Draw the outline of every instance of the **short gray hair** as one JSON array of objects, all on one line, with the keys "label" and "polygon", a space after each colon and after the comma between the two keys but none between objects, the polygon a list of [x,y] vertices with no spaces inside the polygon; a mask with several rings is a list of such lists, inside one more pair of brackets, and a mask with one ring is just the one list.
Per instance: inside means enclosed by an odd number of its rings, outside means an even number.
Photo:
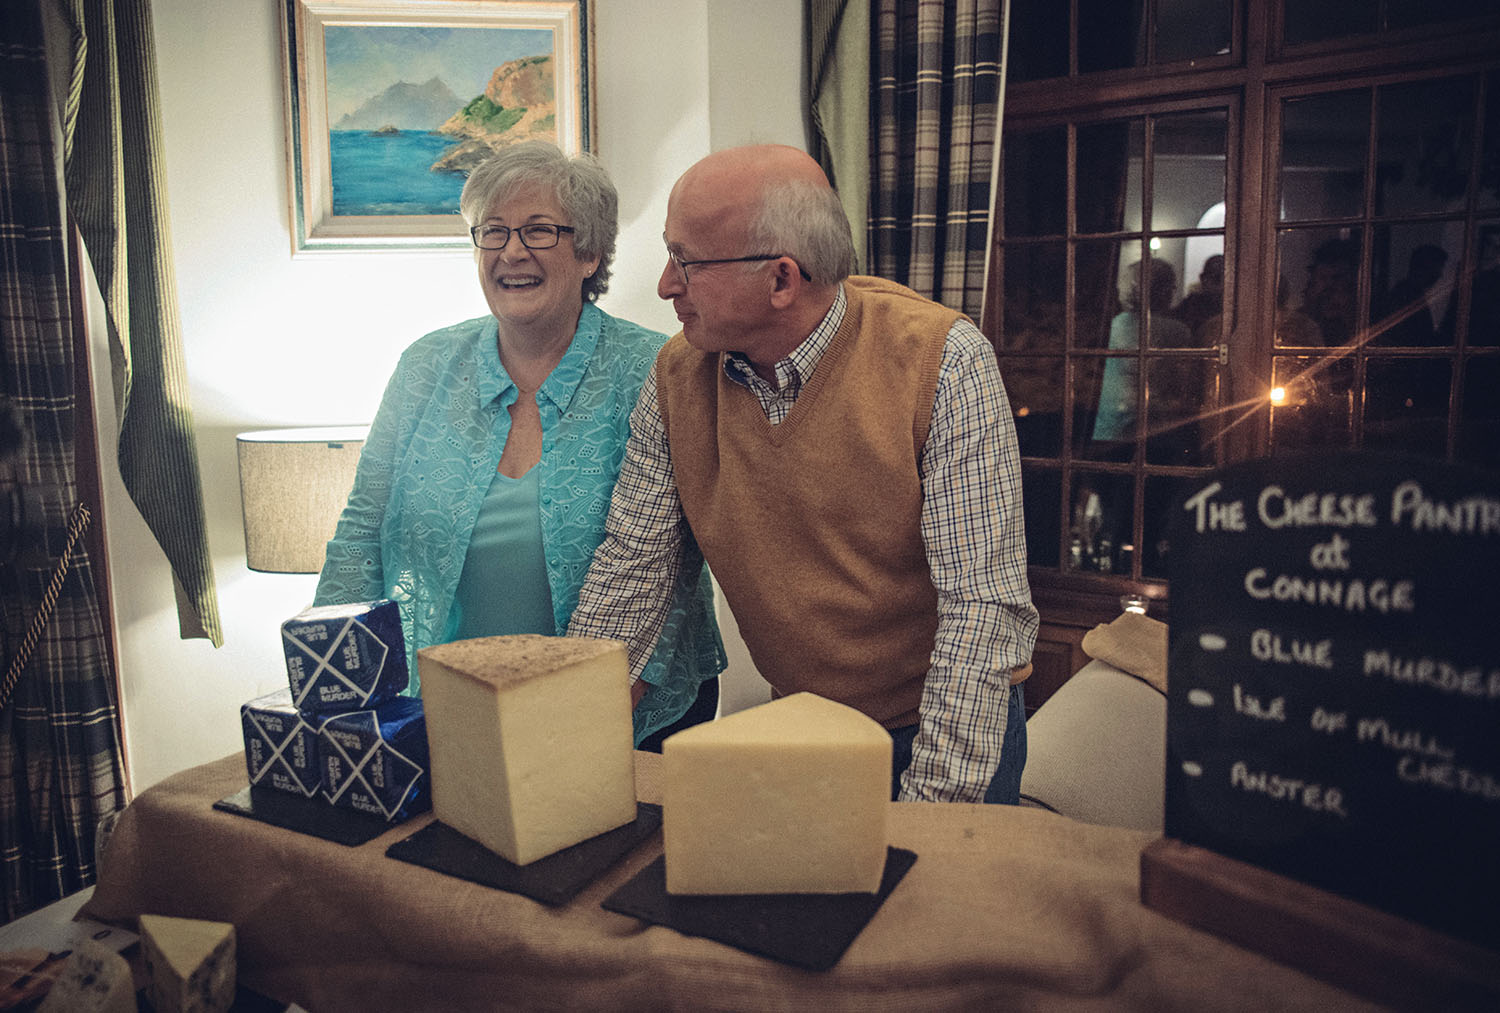
[{"label": "short gray hair", "polygon": [[848,277],[854,269],[855,253],[848,217],[836,193],[830,187],[803,180],[770,183],[762,193],[760,206],[751,223],[749,240],[758,252],[775,253],[793,257],[816,284],[834,284]]},{"label": "short gray hair", "polygon": [[607,290],[618,231],[618,194],[608,174],[597,158],[587,152],[570,158],[552,143],[535,139],[504,147],[472,171],[460,195],[460,212],[470,227],[478,225],[489,208],[519,189],[537,184],[551,189],[573,229],[574,250],[580,259],[599,258],[599,268],[582,283],[583,300],[594,301]]}]

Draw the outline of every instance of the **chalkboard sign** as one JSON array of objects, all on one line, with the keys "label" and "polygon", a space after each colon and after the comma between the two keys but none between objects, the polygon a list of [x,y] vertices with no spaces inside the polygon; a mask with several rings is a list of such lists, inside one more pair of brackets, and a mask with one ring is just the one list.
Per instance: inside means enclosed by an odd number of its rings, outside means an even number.
[{"label": "chalkboard sign", "polygon": [[1191,484],[1174,506],[1170,540],[1170,609],[1166,835],[1279,873],[1489,947],[1500,949],[1500,476],[1427,459],[1342,454],[1268,459],[1228,468]]}]

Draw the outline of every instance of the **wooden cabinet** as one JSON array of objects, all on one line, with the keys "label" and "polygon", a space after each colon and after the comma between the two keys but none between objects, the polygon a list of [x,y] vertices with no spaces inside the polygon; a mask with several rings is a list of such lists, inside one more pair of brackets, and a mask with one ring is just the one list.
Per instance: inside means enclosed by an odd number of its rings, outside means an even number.
[{"label": "wooden cabinet", "polygon": [[1039,611],[1041,622],[1033,655],[1034,672],[1025,685],[1027,718],[1047,702],[1049,697],[1090,660],[1081,647],[1084,636],[1097,625],[1110,622],[1120,615],[1119,597],[1127,590],[1147,598],[1150,617],[1168,622],[1166,587],[1160,584],[1095,581],[1093,586],[1081,588],[1076,585],[1084,581],[1065,582],[1052,575],[1033,569],[1031,573],[1033,600]]},{"label": "wooden cabinet", "polygon": [[1033,673],[1024,685],[1026,709],[1028,719],[1051,695],[1089,660],[1082,650],[1081,641],[1087,629],[1072,625],[1048,622],[1044,620],[1039,631],[1033,658]]}]

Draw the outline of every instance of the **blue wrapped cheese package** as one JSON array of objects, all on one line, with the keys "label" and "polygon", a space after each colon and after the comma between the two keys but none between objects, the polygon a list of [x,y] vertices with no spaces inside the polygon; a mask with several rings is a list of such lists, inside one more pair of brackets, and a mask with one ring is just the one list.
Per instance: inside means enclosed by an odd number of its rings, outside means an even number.
[{"label": "blue wrapped cheese package", "polygon": [[313,797],[321,787],[322,769],[320,759],[318,730],[310,725],[293,704],[290,689],[284,688],[242,704],[241,711],[249,782],[252,787],[268,787],[306,797]]},{"label": "blue wrapped cheese package", "polygon": [[409,684],[409,669],[398,607],[394,601],[380,600],[371,602],[310,607],[282,624],[282,639],[293,703],[306,714],[328,715],[375,707],[398,696]]},{"label": "blue wrapped cheese package", "polygon": [[428,745],[422,703],[418,698],[402,697],[375,708],[325,717],[319,729],[323,771],[323,795],[328,802],[396,821],[430,808]]}]

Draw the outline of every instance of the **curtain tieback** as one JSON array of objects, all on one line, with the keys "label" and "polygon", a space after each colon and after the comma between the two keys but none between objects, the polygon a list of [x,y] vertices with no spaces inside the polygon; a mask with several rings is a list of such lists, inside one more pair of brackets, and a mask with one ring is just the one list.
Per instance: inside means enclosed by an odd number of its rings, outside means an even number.
[{"label": "curtain tieback", "polygon": [[73,549],[91,520],[91,515],[84,503],[78,502],[70,514],[66,544],[41,601],[39,608],[29,625],[19,649],[12,659],[0,688],[0,712],[7,707],[21,673],[28,661],[50,617],[69,569]]}]

